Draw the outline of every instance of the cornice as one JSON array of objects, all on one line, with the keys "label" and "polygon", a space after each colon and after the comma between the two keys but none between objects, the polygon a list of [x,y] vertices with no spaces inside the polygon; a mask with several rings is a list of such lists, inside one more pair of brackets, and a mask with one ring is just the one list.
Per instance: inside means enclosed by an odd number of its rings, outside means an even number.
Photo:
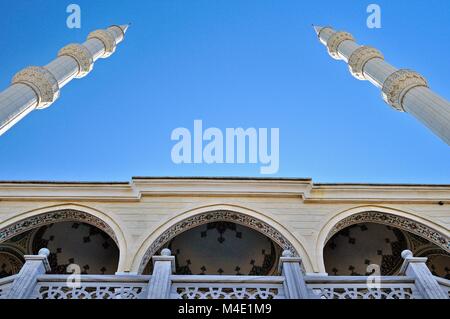
[{"label": "cornice", "polygon": [[23,201],[44,200],[62,200],[93,201],[97,200],[118,201],[135,201],[139,200],[139,194],[133,189],[129,183],[125,184],[82,183],[56,182],[47,183],[41,182],[34,182],[30,183],[22,182],[13,182],[3,183],[0,183],[0,201],[7,200],[19,200]]},{"label": "cornice", "polygon": [[289,179],[278,180],[276,179],[239,179],[235,178],[221,179],[199,178],[187,179],[170,178],[172,179],[133,179],[132,184],[143,195],[174,196],[172,195],[207,196],[266,196],[283,196],[303,198],[309,194],[312,186],[311,180]]},{"label": "cornice", "polygon": [[407,203],[411,202],[418,203],[450,203],[450,185],[402,184],[315,184],[311,192],[310,197],[306,198],[304,202],[342,202],[381,203]]},{"label": "cornice", "polygon": [[398,184],[313,184],[311,179],[243,178],[204,178],[200,177],[184,178],[169,177],[159,178],[155,177],[149,178],[137,177],[128,182],[54,182],[34,181],[26,182],[10,181],[0,182],[0,201],[14,200],[27,201],[42,200],[75,201],[139,201],[142,197],[159,196],[199,196],[262,197],[297,198],[307,203],[320,202],[324,203],[349,202],[373,203],[394,202],[435,203],[450,203],[450,185]]}]

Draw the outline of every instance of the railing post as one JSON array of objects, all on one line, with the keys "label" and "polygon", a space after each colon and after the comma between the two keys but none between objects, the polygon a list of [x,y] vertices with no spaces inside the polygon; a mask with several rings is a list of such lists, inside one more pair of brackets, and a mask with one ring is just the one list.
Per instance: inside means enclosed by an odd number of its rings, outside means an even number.
[{"label": "railing post", "polygon": [[6,297],[8,299],[26,299],[30,297],[37,283],[37,276],[44,274],[51,269],[47,258],[50,253],[47,248],[43,248],[39,250],[38,255],[24,255],[25,263],[18,274],[11,287]]},{"label": "railing post", "polygon": [[280,259],[279,268],[279,272],[285,277],[284,284],[283,283],[287,300],[288,299],[310,299],[312,296],[312,292],[310,292],[305,282],[304,278],[304,274],[300,266],[302,261],[300,257],[293,257],[293,253],[288,250],[284,250]]},{"label": "railing post", "polygon": [[160,256],[153,256],[152,260],[154,264],[153,271],[149,284],[147,298],[150,299],[168,299],[170,296],[171,282],[170,277],[175,270],[175,256],[171,256],[171,251],[168,249],[163,249]]},{"label": "railing post", "polygon": [[404,261],[400,269],[400,274],[402,274],[413,277],[415,280],[415,284],[419,292],[424,299],[448,299],[447,295],[440,286],[432,273],[431,273],[426,264],[427,258],[425,257],[413,257],[412,252],[408,250],[404,250],[401,255]]}]

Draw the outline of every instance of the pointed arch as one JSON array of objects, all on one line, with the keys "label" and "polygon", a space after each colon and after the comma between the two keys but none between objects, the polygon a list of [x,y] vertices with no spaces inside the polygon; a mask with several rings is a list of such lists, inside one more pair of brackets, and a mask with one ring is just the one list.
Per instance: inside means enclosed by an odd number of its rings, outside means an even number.
[{"label": "pointed arch", "polygon": [[360,206],[343,211],[335,215],[324,223],[318,235],[316,244],[317,256],[317,261],[321,272],[325,272],[325,266],[323,256],[323,249],[330,238],[341,230],[352,225],[367,222],[382,224],[396,227],[402,230],[410,232],[428,240],[448,252],[450,251],[450,236],[449,231],[441,226],[414,213],[383,206]]},{"label": "pointed arch", "polygon": [[61,205],[48,206],[18,214],[0,223],[0,243],[29,230],[42,226],[60,222],[68,222],[72,221],[85,223],[94,226],[109,235],[115,242],[119,250],[119,257],[118,270],[123,268],[125,261],[127,247],[124,235],[119,225],[108,215],[96,209],[87,206],[74,204],[65,204]]},{"label": "pointed arch", "polygon": [[148,236],[141,246],[133,261],[133,269],[141,273],[151,258],[161,247],[172,239],[177,235],[192,228],[215,221],[230,221],[253,229],[261,233],[271,239],[283,249],[291,250],[296,255],[302,257],[303,263],[306,270],[311,271],[312,265],[310,258],[301,243],[283,226],[269,217],[259,212],[238,206],[230,205],[211,205],[194,209],[180,214],[161,225],[158,229]]}]

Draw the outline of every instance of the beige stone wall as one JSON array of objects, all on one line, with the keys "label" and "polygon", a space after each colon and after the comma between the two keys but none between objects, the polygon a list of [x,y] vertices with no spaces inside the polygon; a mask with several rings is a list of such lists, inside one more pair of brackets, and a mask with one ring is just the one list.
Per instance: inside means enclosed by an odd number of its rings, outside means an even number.
[{"label": "beige stone wall", "polygon": [[101,219],[111,227],[116,235],[120,251],[119,271],[137,272],[146,250],[157,237],[172,226],[189,217],[214,210],[228,210],[252,216],[270,225],[292,244],[303,259],[305,268],[309,272],[325,272],[322,252],[327,236],[336,223],[349,216],[367,211],[378,211],[415,221],[443,235],[448,243],[450,223],[450,186],[424,185],[314,185],[310,179],[277,180],[253,179],[149,179],[136,178],[129,183],[116,184],[110,183],[85,184],[79,183],[0,183],[0,231],[19,221],[47,212],[68,208],[86,212]]}]

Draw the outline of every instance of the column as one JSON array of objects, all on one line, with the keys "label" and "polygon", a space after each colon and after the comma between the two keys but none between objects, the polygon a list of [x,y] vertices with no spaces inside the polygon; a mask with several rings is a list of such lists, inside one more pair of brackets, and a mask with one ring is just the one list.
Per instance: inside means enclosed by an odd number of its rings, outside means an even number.
[{"label": "column", "polygon": [[175,271],[175,256],[171,256],[171,251],[168,249],[163,249],[161,252],[161,256],[153,256],[152,259],[154,267],[153,266],[153,271],[148,287],[148,292],[147,299],[169,299],[170,295],[171,285],[171,281],[170,277]]},{"label": "column", "polygon": [[48,257],[50,253],[48,249],[44,248],[39,250],[38,255],[24,255],[25,263],[14,281],[6,297],[8,299],[26,299],[30,297],[37,283],[37,277],[46,273],[46,272],[51,270],[47,257]]},{"label": "column", "polygon": [[287,299],[309,299],[313,296],[311,291],[307,286],[304,279],[304,274],[301,268],[301,262],[302,262],[300,257],[293,257],[293,253],[288,250],[284,250],[280,258],[279,271],[281,275],[285,277],[284,283],[285,293]]},{"label": "column", "polygon": [[11,86],[0,93],[0,136],[4,133],[19,121],[35,109],[43,109],[48,107],[57,100],[60,94],[60,89],[74,78],[81,78],[87,75],[92,69],[95,61],[100,58],[106,58],[115,52],[117,45],[123,41],[128,25],[119,26],[115,25],[106,29],[94,31],[89,34],[87,41],[82,44],[73,43],[66,46],[59,51],[56,59],[45,66],[31,66],[22,70],[15,75],[12,80]]},{"label": "column", "polygon": [[362,46],[358,45],[352,35],[347,32],[338,32],[329,27],[324,27],[314,26],[316,33],[319,38],[320,42],[326,46],[329,54],[333,59],[342,60],[348,64],[350,72],[357,80],[367,80],[380,89],[384,100],[388,104],[394,109],[401,112],[406,112],[412,115],[425,125],[445,142],[450,146],[450,102],[441,97],[429,89],[427,80],[421,75],[414,71],[407,69],[398,69],[386,62],[382,53],[378,50],[369,46]]},{"label": "column", "polygon": [[426,264],[427,258],[423,257],[413,257],[412,251],[404,250],[401,255],[404,260],[400,270],[400,274],[406,275],[415,278],[415,284],[419,292],[424,299],[448,299],[447,293],[442,289],[432,273],[431,273]]}]

